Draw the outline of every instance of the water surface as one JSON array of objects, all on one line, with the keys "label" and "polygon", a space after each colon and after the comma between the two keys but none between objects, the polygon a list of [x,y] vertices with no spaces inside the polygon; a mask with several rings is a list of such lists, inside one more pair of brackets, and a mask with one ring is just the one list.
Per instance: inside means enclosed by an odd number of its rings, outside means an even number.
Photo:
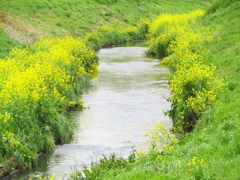
[{"label": "water surface", "polygon": [[71,143],[57,146],[54,153],[40,161],[38,167],[16,178],[17,179],[26,179],[33,178],[37,173],[45,177],[54,173],[61,177],[62,171],[71,172],[77,169],[81,169],[82,165],[89,165],[92,160],[97,160],[103,154],[107,154],[114,152],[120,156],[128,157],[132,145],[139,149],[139,145],[143,140],[143,132],[147,129],[152,128],[155,123],[161,123],[170,128],[170,122],[168,118],[164,116],[163,110],[170,109],[170,104],[166,99],[169,95],[169,90],[167,87],[167,79],[168,69],[160,66],[158,59],[147,58],[144,53],[145,47],[133,46],[135,47],[116,47],[99,50],[98,54],[99,60],[99,74],[97,78],[91,80],[92,87],[83,95],[85,110],[78,112],[73,112],[70,117],[77,122],[78,126],[75,134],[75,138]]}]

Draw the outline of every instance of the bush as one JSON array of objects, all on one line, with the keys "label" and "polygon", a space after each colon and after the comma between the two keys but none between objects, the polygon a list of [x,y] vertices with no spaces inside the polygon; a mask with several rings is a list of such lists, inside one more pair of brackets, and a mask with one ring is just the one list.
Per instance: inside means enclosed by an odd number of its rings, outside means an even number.
[{"label": "bush", "polygon": [[116,157],[118,156],[114,153],[110,154],[109,156],[103,155],[102,158],[100,158],[99,162],[93,162],[91,163],[91,167],[89,168],[86,166],[83,167],[83,171],[77,171],[75,174],[71,175],[69,179],[74,180],[86,180],[101,179],[102,176],[107,175],[105,174],[106,172],[104,171],[114,170],[118,171],[117,170],[123,169],[130,165],[130,163],[134,162],[135,161],[135,157],[134,150],[131,155],[127,158],[129,159],[125,159],[121,157]]}]

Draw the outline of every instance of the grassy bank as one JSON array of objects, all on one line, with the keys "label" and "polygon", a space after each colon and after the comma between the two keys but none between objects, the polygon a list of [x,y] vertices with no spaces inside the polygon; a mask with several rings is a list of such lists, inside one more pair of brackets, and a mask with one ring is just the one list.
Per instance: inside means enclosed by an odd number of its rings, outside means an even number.
[{"label": "grassy bank", "polygon": [[22,169],[31,168],[38,159],[39,154],[52,152],[55,147],[55,143],[65,143],[72,139],[74,124],[64,116],[64,110],[71,109],[77,107],[81,107],[82,103],[80,96],[87,86],[89,79],[94,72],[97,65],[97,58],[94,52],[91,48],[87,47],[85,42],[80,39],[75,39],[67,35],[66,37],[47,39],[40,41],[31,46],[14,48],[8,57],[0,61],[1,70],[0,77],[1,81],[0,86],[0,99],[1,104],[0,111],[0,162],[1,166],[0,173],[0,177],[17,167]]},{"label": "grassy bank", "polygon": [[[140,18],[152,19],[162,12],[179,13],[188,12],[196,8],[201,8],[205,7],[210,3],[207,1],[184,0],[180,2],[170,1],[165,0],[161,1],[153,0],[149,1],[145,0],[141,1],[113,0],[100,0],[96,1],[92,0],[84,1],[80,1],[74,0],[70,2],[63,0],[42,1],[36,0],[31,1],[21,0],[15,0],[11,1],[1,1],[0,16],[1,28],[14,39],[23,44],[30,44],[37,41],[40,38],[60,36],[67,34],[74,36],[79,36],[84,37],[89,32],[95,29],[101,25],[112,25],[114,21],[118,21],[125,25],[137,25]],[[1,48],[5,45],[4,41],[0,42]],[[10,42],[14,45],[13,41]]]},{"label": "grassy bank", "polygon": [[[183,107],[192,108],[191,104],[179,104],[173,104],[175,115],[171,117],[176,119],[175,125],[183,127],[179,129],[183,131],[185,126],[180,123],[187,120],[196,121],[192,124],[194,128],[192,132],[184,135],[177,144],[173,144],[171,148],[167,148],[162,151],[153,151],[145,156],[142,156],[134,162],[128,162],[121,166],[119,162],[110,157],[109,162],[119,164],[119,166],[115,165],[110,168],[105,161],[94,165],[93,169],[93,173],[84,178],[78,173],[70,179],[171,179],[239,179],[240,159],[240,139],[239,129],[240,121],[239,106],[240,98],[239,94],[240,88],[239,84],[240,52],[239,46],[240,34],[239,11],[240,5],[240,1],[225,1],[217,0],[208,10],[202,19],[197,20],[198,25],[195,24],[194,28],[201,26],[210,27],[210,34],[204,36],[200,30],[201,38],[190,42],[199,42],[196,47],[201,50],[205,49],[209,51],[203,54],[191,48],[194,43],[192,43],[185,50],[191,49],[191,53],[200,53],[201,57],[201,62],[199,67],[203,67],[203,71],[194,78],[192,82],[200,79],[209,68],[215,66],[214,75],[214,80],[224,79],[225,86],[214,99],[208,98],[201,102],[197,107],[193,117],[185,119],[187,111]],[[173,55],[178,51],[176,38],[172,38],[173,42],[165,41],[159,44],[158,50],[155,45],[152,46],[155,51],[154,54],[159,54],[162,56],[169,56],[164,60],[171,63],[172,60],[185,60],[180,57]],[[195,90],[185,89],[183,98],[190,94],[192,100],[200,95],[194,94],[200,87],[205,89],[207,94],[208,89],[202,82],[196,85],[203,84],[199,87],[194,87]],[[178,73],[176,68],[170,76],[172,81],[175,75],[181,75],[185,72]],[[211,41],[202,42],[202,39],[210,38],[212,36]],[[191,36],[187,36],[185,40],[194,40]],[[187,80],[188,76],[184,76],[183,80]],[[208,91],[219,89],[214,87]],[[175,94],[173,87],[173,93],[177,96],[183,93]],[[184,33],[191,31],[185,29]],[[187,60],[192,58],[185,56]],[[202,107],[204,101],[206,106]],[[173,45],[170,50],[169,45]],[[180,52],[185,53],[180,48]],[[191,83],[190,89],[194,85]],[[175,98],[171,100],[175,103]],[[163,40],[162,37],[157,40]],[[158,39],[159,35],[154,38]],[[194,66],[193,62],[189,63]],[[174,65],[169,68],[174,68]],[[196,62],[193,57],[194,63]],[[219,83],[214,84],[219,85]],[[184,116],[183,118],[181,112]]]},{"label": "grassy bank", "polygon": [[[41,36],[54,36],[68,33],[80,36],[100,25],[110,24],[116,20],[122,21],[126,24],[136,24],[140,17],[144,17],[149,18],[154,17],[157,13],[167,11],[171,13],[178,12],[184,12],[205,6],[207,1],[198,2],[194,0],[184,0],[178,3],[174,3],[174,1],[167,1],[165,0],[160,2],[156,0],[146,1],[132,1],[130,2],[126,0],[101,0],[95,1],[91,0],[85,1],[73,1],[69,2],[64,0],[56,1],[57,0],[47,1],[38,1],[40,0],[28,1],[20,0],[18,1],[1,2],[1,16],[2,22],[14,26],[25,33],[30,33],[30,36],[34,38]],[[28,28],[32,26],[32,30]],[[189,7],[186,9],[186,4]],[[10,22],[14,19],[15,22]]]}]

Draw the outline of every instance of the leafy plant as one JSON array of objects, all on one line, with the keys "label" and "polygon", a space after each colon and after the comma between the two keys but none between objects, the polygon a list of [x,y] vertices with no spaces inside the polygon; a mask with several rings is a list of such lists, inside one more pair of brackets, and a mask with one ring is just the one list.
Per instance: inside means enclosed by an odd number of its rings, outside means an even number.
[{"label": "leafy plant", "polygon": [[102,155],[102,158],[100,158],[99,162],[92,162],[90,168],[86,166],[83,166],[83,170],[81,171],[77,171],[74,175],[73,173],[70,177],[71,180],[92,180],[101,179],[101,177],[106,175],[106,171],[113,170],[118,170],[126,168],[129,164],[134,162],[136,158],[135,154],[135,150],[133,150],[133,152],[129,155],[128,159],[124,159],[123,157],[116,157],[118,156],[114,153],[110,154],[109,156],[105,155]]}]

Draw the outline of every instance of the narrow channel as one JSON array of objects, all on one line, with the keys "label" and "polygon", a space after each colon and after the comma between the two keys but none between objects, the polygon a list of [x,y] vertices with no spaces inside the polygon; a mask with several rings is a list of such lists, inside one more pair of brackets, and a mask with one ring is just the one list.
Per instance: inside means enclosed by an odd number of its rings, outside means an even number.
[{"label": "narrow channel", "polygon": [[42,176],[48,176],[55,173],[60,179],[65,172],[72,172],[76,169],[80,169],[84,165],[90,165],[91,161],[97,161],[102,154],[107,154],[115,152],[117,155],[127,157],[132,149],[132,145],[139,149],[139,145],[143,140],[143,132],[147,129],[151,129],[155,123],[161,123],[170,128],[170,122],[169,118],[165,116],[163,111],[170,108],[170,104],[166,99],[169,95],[169,90],[167,87],[167,82],[168,69],[159,65],[159,59],[149,58],[145,56],[145,52],[146,48],[140,43],[127,47],[115,47],[98,50],[99,64],[99,72],[98,77],[91,80],[91,88],[83,95],[85,110],[78,112],[73,112],[70,117],[77,122],[78,126],[75,134],[75,138],[71,143],[57,146],[53,154],[41,160],[36,168],[21,175],[13,179],[23,180],[32,179],[38,174]]}]

